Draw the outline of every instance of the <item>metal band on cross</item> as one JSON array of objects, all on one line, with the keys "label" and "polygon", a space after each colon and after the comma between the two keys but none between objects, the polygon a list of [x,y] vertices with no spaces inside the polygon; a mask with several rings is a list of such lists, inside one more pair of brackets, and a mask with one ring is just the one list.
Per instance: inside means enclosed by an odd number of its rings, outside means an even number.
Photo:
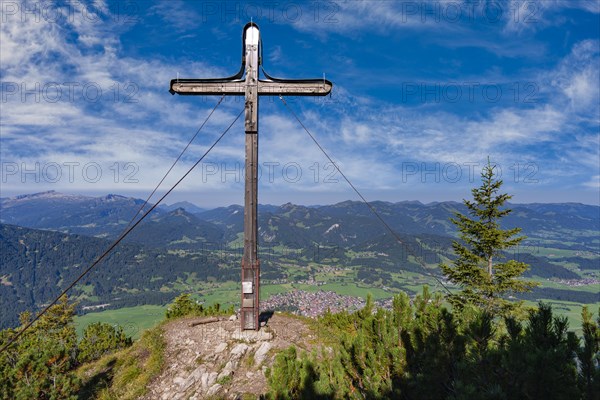
[{"label": "metal band on cross", "polygon": [[272,78],[263,70],[266,80],[259,79],[259,69],[262,63],[262,51],[259,27],[251,21],[243,29],[242,65],[238,73],[230,77],[213,79],[172,79],[170,85],[170,93],[184,95],[220,95],[245,96],[245,191],[244,214],[244,246],[242,262],[241,323],[241,329],[258,330],[260,310],[260,262],[258,258],[258,245],[257,241],[258,231],[257,214],[258,184],[258,96],[277,96],[282,95],[305,96],[325,96],[331,92],[333,84],[325,79],[311,79],[293,80]]}]

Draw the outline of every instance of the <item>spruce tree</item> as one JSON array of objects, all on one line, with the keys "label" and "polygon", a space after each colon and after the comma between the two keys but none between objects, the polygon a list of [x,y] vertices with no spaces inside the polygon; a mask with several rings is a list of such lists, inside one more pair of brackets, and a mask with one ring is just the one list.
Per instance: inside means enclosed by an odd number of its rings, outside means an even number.
[{"label": "spruce tree", "polygon": [[578,349],[577,354],[580,362],[579,377],[581,390],[586,400],[595,400],[600,399],[600,309],[595,322],[592,314],[585,305],[582,310],[582,318],[583,342],[582,346]]},{"label": "spruce tree", "polygon": [[503,297],[512,293],[530,291],[536,284],[518,279],[528,268],[527,264],[514,260],[503,260],[506,250],[518,245],[525,237],[519,235],[521,228],[501,229],[500,220],[512,211],[503,205],[513,196],[499,193],[503,181],[497,178],[496,167],[489,162],[483,169],[481,175],[482,182],[480,187],[472,189],[473,201],[463,200],[469,215],[457,213],[451,220],[458,228],[462,242],[453,241],[453,249],[457,257],[450,265],[440,263],[440,268],[449,280],[462,288],[459,293],[449,295],[448,299],[458,310],[469,304],[480,307],[492,315],[509,314],[515,305]]}]

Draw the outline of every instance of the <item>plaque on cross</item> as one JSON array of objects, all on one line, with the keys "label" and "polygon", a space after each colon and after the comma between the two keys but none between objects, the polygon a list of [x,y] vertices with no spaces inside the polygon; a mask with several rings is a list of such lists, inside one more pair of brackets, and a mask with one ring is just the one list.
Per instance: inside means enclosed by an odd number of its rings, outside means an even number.
[{"label": "plaque on cross", "polygon": [[222,95],[245,96],[245,190],[244,213],[244,245],[241,276],[242,284],[240,312],[241,330],[258,330],[260,326],[259,322],[260,308],[260,264],[258,256],[258,225],[257,221],[258,165],[258,101],[260,96],[279,96],[283,95],[304,96],[324,96],[330,93],[333,85],[327,79],[280,79],[269,76],[263,69],[264,79],[259,79],[259,69],[262,64],[262,49],[259,27],[251,21],[243,28],[242,49],[242,64],[238,74],[225,78],[195,79],[173,79],[170,83],[170,93],[184,95]]}]

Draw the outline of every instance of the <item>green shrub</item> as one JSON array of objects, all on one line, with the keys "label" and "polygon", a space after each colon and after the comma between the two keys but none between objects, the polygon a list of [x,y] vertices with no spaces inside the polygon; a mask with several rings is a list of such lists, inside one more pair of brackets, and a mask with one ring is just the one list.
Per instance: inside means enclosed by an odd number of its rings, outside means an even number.
[{"label": "green shrub", "polygon": [[205,307],[192,299],[190,294],[185,293],[175,298],[172,304],[169,305],[166,312],[166,318],[169,319],[187,316],[215,316],[220,315],[233,314],[234,310],[233,305],[226,309],[221,309],[220,303],[216,303],[210,306]]},{"label": "green shrub", "polygon": [[80,363],[96,360],[103,356],[112,352],[118,350],[128,347],[132,344],[132,339],[126,336],[121,326],[114,327],[106,323],[98,322],[89,325],[84,329],[83,338],[79,344],[79,350],[78,359]]}]

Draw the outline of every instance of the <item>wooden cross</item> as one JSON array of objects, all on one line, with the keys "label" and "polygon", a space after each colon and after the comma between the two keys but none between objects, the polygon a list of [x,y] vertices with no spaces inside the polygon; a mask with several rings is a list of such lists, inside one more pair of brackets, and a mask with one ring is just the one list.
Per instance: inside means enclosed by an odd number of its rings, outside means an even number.
[{"label": "wooden cross", "polygon": [[238,73],[232,77],[212,79],[172,79],[170,85],[170,93],[184,95],[222,95],[245,96],[245,191],[244,214],[244,248],[242,262],[242,275],[241,309],[240,316],[242,329],[259,330],[260,268],[257,239],[258,233],[257,221],[258,163],[258,96],[278,96],[283,95],[306,96],[324,96],[330,93],[333,85],[327,79],[312,79],[292,80],[272,78],[263,70],[266,80],[259,79],[259,69],[262,64],[262,51],[259,27],[251,21],[243,28],[242,53],[242,64]]}]

